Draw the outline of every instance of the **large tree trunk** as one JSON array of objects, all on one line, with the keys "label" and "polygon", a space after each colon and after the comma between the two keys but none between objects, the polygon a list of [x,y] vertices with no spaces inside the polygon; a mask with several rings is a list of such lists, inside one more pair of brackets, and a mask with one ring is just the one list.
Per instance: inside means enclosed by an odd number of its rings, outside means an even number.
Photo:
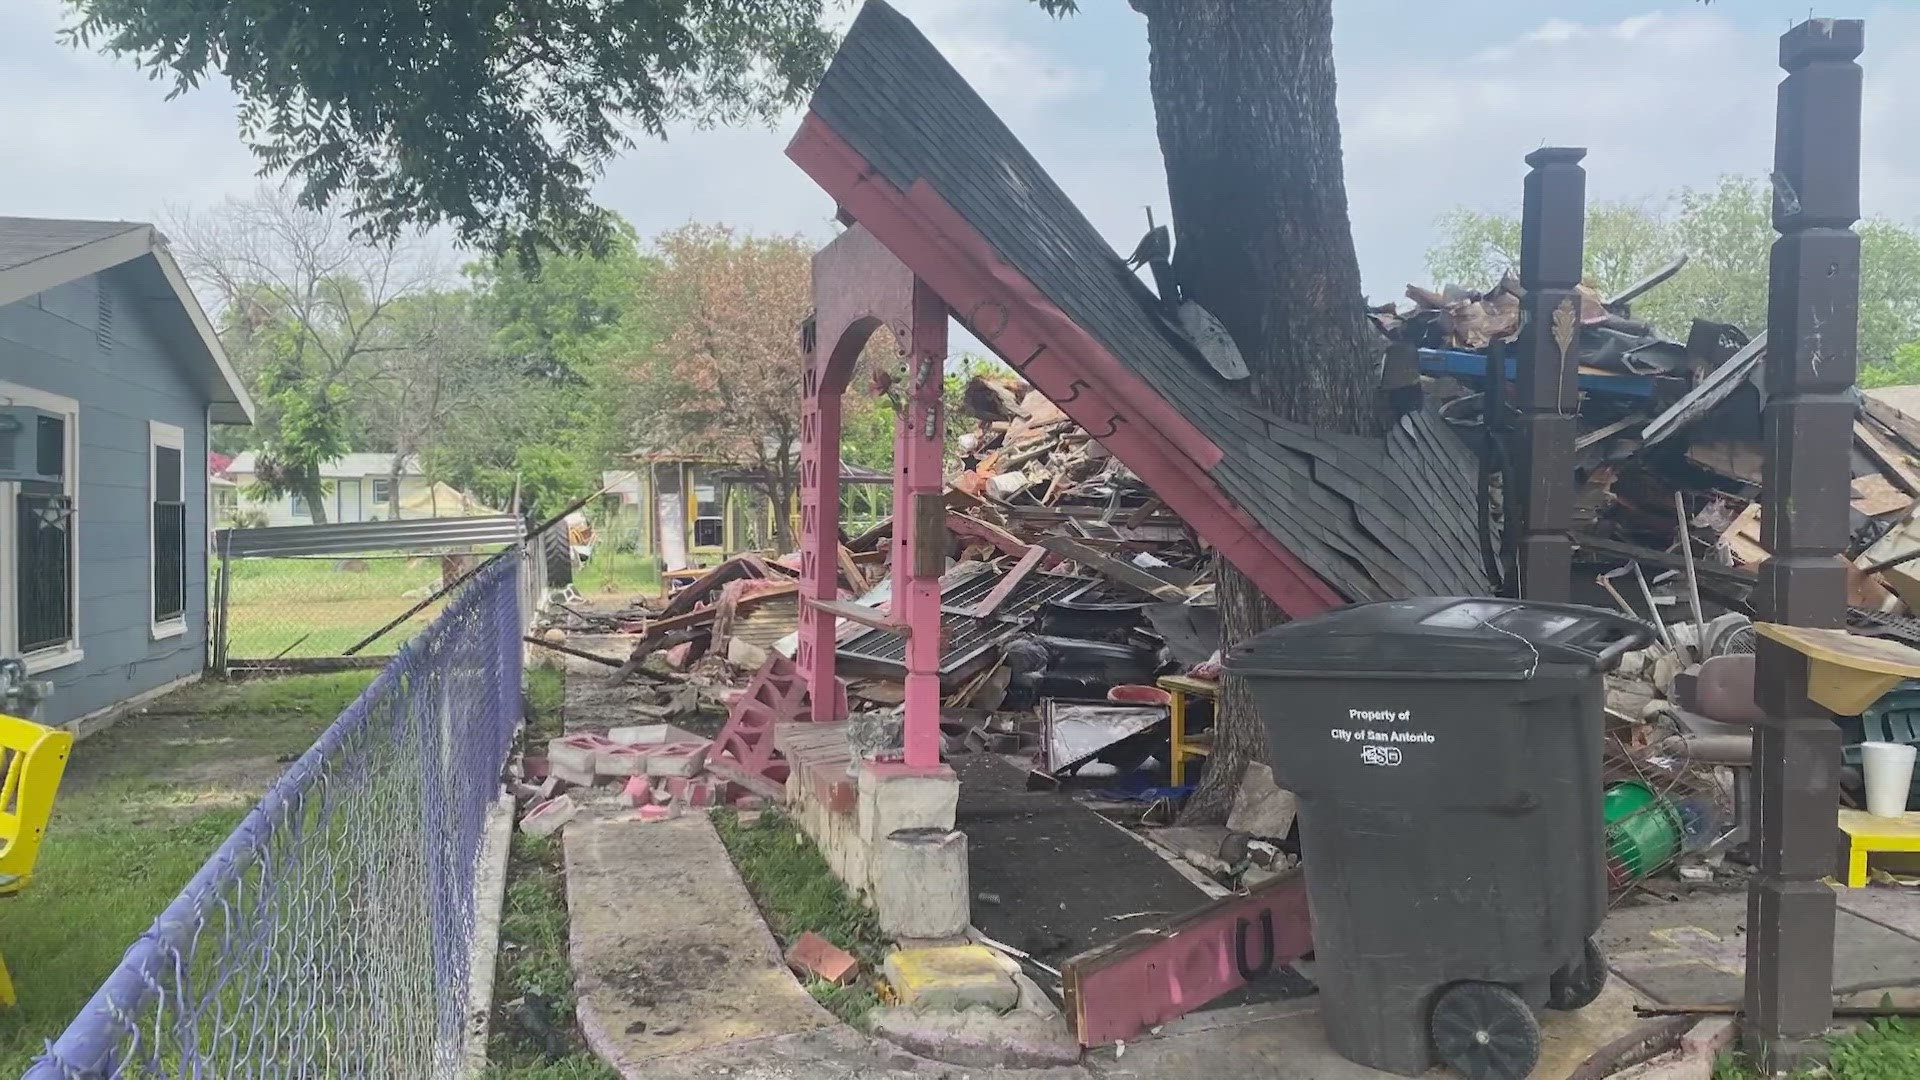
[{"label": "large tree trunk", "polygon": [[326,524],[329,520],[326,505],[326,483],[316,476],[303,481],[301,485],[301,493],[309,508],[311,524]]},{"label": "large tree trunk", "polygon": [[[1252,392],[1261,406],[1282,417],[1356,435],[1380,431],[1376,368],[1378,346],[1365,314],[1347,207],[1335,96],[1331,0],[1131,0],[1148,19],[1152,95],[1167,173],[1176,246],[1174,270],[1187,295],[1215,314],[1234,337],[1253,373]],[[1186,821],[1223,820],[1245,764],[1266,757],[1265,734],[1244,687],[1231,678],[1223,689],[1208,772],[1187,808]],[[1239,573],[1221,565],[1221,602],[1228,643],[1236,642],[1274,623],[1276,611]]]}]

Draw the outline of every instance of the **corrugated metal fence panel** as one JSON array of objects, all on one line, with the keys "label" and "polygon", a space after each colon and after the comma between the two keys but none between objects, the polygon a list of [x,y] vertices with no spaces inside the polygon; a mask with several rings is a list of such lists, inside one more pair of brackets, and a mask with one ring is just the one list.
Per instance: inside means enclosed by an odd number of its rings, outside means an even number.
[{"label": "corrugated metal fence panel", "polygon": [[215,532],[214,553],[226,553],[235,558],[349,554],[376,551],[408,551],[510,544],[520,540],[524,524],[513,514],[475,517],[423,519],[222,530]]}]

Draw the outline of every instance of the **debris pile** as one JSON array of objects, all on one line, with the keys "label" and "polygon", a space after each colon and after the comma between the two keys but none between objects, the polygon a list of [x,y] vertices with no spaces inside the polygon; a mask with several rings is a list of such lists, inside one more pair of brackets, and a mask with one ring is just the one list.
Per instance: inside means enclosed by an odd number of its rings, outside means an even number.
[{"label": "debris pile", "polygon": [[520,822],[521,831],[543,836],[559,830],[579,812],[584,798],[594,794],[609,797],[632,809],[640,820],[655,821],[675,817],[683,810],[727,806],[754,811],[767,804],[769,793],[762,784],[725,769],[726,777],[709,770],[713,742],[667,723],[615,727],[605,734],[577,733],[550,739],[543,754],[528,754],[521,759],[522,779],[515,786],[516,801],[526,807]]},{"label": "debris pile", "polygon": [[[1632,317],[1629,301],[1672,275],[1677,262],[1617,297],[1605,298],[1584,287],[1557,340],[1577,358],[1578,404],[1575,467],[1576,601],[1615,608],[1655,625],[1659,640],[1609,675],[1608,862],[1616,888],[1668,888],[1653,878],[1663,870],[1695,885],[1738,871],[1752,811],[1743,794],[1752,762],[1754,628],[1750,598],[1767,552],[1761,541],[1765,334],[1696,319],[1683,342],[1668,340]],[[1388,366],[1416,369],[1423,396],[1484,456],[1483,496],[1490,509],[1484,556],[1511,581],[1516,553],[1499,540],[1504,467],[1515,459],[1513,387],[1521,289],[1511,276],[1488,292],[1410,287],[1411,310],[1388,304],[1370,311],[1375,324],[1393,344]],[[1853,634],[1920,642],[1920,392],[1896,388],[1864,391],[1850,430],[1853,469],[1848,501],[1849,620]],[[1843,779],[1843,797],[1854,806],[1863,796],[1857,768]],[[1851,746],[1864,737],[1860,716],[1841,719]]]}]

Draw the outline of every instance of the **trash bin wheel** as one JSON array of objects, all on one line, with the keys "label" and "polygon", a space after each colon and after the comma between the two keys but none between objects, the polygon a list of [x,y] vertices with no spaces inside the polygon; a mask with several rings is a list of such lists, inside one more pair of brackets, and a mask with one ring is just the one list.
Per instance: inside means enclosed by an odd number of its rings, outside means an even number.
[{"label": "trash bin wheel", "polygon": [[1469,1080],[1526,1080],[1537,1064],[1542,1041],[1536,1018],[1523,999],[1509,988],[1493,983],[1466,982],[1453,985],[1441,994],[1432,1010],[1430,1029],[1440,1060]]},{"label": "trash bin wheel", "polygon": [[1596,1000],[1606,985],[1609,973],[1604,955],[1596,942],[1589,938],[1585,944],[1581,956],[1553,975],[1551,979],[1547,1007],[1557,1011],[1570,1011],[1582,1008]]}]

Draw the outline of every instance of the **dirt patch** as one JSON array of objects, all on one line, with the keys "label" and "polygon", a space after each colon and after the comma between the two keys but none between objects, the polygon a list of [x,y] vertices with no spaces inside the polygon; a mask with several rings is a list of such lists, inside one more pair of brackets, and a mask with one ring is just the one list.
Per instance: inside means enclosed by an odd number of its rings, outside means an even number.
[{"label": "dirt patch", "polygon": [[[565,732],[604,732],[613,727],[636,724],[671,723],[704,739],[716,737],[726,721],[726,709],[719,696],[732,687],[694,682],[674,682],[652,679],[643,671],[617,687],[607,684],[613,669],[569,656],[565,665],[566,683]],[[572,635],[567,645],[611,658],[624,659],[631,649],[632,637],[618,635]],[[693,711],[686,711],[686,703],[690,701]]]}]

